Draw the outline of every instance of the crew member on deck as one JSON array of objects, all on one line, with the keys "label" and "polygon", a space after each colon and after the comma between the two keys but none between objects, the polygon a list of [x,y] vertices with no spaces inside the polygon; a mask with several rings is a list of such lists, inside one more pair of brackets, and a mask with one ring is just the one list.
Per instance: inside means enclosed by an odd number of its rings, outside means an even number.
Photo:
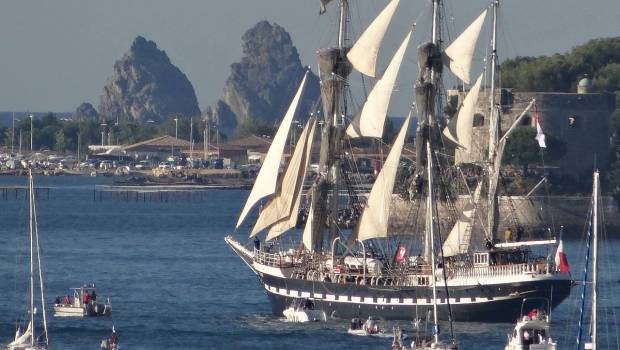
[{"label": "crew member on deck", "polygon": [[90,299],[90,297],[87,291],[84,291],[82,297],[82,301],[84,305],[88,304]]}]

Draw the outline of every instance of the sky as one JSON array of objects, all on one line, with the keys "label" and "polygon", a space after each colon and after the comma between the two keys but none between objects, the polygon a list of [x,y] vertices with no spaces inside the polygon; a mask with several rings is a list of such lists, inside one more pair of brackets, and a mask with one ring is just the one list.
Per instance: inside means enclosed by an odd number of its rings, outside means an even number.
[{"label": "sky", "polygon": [[[82,102],[91,102],[96,108],[104,85],[113,72],[113,63],[125,53],[136,36],[141,35],[154,41],[187,76],[194,87],[202,111],[220,97],[232,63],[241,59],[241,35],[258,21],[266,20],[280,24],[290,33],[304,64],[316,67],[315,52],[318,47],[330,45],[336,32],[336,8],[332,3],[326,15],[318,16],[318,0],[180,0],[176,1],[164,0],[3,0],[0,6],[0,111],[72,111]],[[620,12],[620,0],[501,0],[499,39],[499,54],[501,59],[520,56],[562,53],[593,38],[620,36],[617,17]],[[413,22],[417,24],[391,105],[391,114],[404,114],[411,102],[411,86],[416,74],[414,46],[429,37],[430,0],[402,0],[385,40],[379,61],[381,71]],[[446,0],[448,36],[452,38],[490,4],[490,0]],[[352,0],[351,28],[356,35],[387,4],[387,0]],[[476,57],[480,68],[486,54],[490,26],[487,19]]]}]

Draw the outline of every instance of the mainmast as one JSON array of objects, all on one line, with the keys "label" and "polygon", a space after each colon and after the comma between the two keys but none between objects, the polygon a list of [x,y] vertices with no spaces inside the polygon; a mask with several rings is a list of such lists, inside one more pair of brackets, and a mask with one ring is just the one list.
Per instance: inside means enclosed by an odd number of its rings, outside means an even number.
[{"label": "mainmast", "polygon": [[[418,80],[415,86],[416,107],[418,115],[419,123],[416,132],[416,172],[414,183],[417,192],[422,192],[425,165],[430,162],[431,153],[424,152],[425,145],[429,144],[432,149],[436,138],[438,118],[436,102],[436,98],[439,94],[439,87],[443,65],[441,58],[440,0],[433,0],[432,41],[419,45],[418,49],[419,73]],[[425,237],[424,254],[426,261],[430,260],[432,256],[430,234],[427,229]]]},{"label": "mainmast", "polygon": [[426,231],[430,238],[431,264],[433,300],[433,311],[434,323],[433,330],[435,343],[439,343],[439,328],[437,312],[437,295],[435,267],[434,240],[433,217],[433,210],[434,206],[433,202],[434,198],[433,194],[432,167],[432,158],[430,140],[426,143],[428,162],[427,166],[428,184],[427,208],[426,219]]},{"label": "mainmast", "polygon": [[30,168],[29,173],[29,226],[30,248],[30,319],[31,331],[30,342],[31,346],[34,346],[35,336],[35,330],[34,315],[35,311],[34,298],[34,225],[33,188],[32,175],[32,171]]},{"label": "mainmast", "polygon": [[351,71],[351,65],[346,57],[349,48],[347,44],[348,36],[349,0],[339,0],[339,27],[337,47],[322,49],[318,51],[321,86],[321,95],[323,103],[324,121],[321,133],[321,147],[319,164],[320,172],[320,177],[313,187],[312,203],[314,210],[313,235],[313,246],[318,250],[322,250],[324,238],[323,232],[326,222],[329,226],[328,242],[331,242],[338,234],[337,220],[340,176],[341,166],[342,140],[347,110],[345,94],[348,76]]},{"label": "mainmast", "polygon": [[495,95],[496,85],[497,53],[497,12],[499,5],[499,0],[494,0],[492,5],[493,9],[492,51],[491,54],[491,73],[490,102],[489,140],[488,167],[489,184],[488,199],[489,203],[488,218],[488,224],[487,229],[489,238],[493,240],[495,234],[496,221],[498,213],[497,192],[497,179],[499,169],[495,169],[495,163],[497,145],[499,137],[499,111],[496,106]]},{"label": "mainmast", "polygon": [[599,171],[594,172],[593,191],[594,196],[593,199],[593,250],[592,269],[593,273],[592,278],[592,307],[591,314],[592,312],[591,321],[591,350],[597,350],[597,314],[598,308],[597,304],[598,284],[598,214],[599,188]]}]

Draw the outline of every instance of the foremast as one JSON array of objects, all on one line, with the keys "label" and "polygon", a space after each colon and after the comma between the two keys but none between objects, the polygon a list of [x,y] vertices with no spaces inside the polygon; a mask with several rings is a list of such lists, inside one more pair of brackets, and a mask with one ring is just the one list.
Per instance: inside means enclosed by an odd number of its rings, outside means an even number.
[{"label": "foremast", "polygon": [[493,11],[492,47],[490,61],[491,68],[490,77],[491,75],[490,98],[489,144],[487,164],[488,170],[488,199],[487,236],[491,243],[494,239],[497,226],[497,218],[499,213],[497,193],[497,188],[500,169],[499,170],[500,162],[495,161],[498,156],[497,148],[499,138],[500,120],[499,109],[496,105],[495,93],[496,87],[496,71],[498,66],[497,43],[497,24],[499,0],[494,0],[492,5]]},{"label": "foremast", "polygon": [[339,30],[337,47],[321,49],[318,54],[324,117],[323,126],[321,132],[321,140],[319,164],[319,177],[313,186],[312,193],[312,205],[314,209],[312,226],[313,250],[323,251],[324,229],[326,222],[329,227],[328,242],[332,241],[338,234],[337,220],[338,212],[338,199],[341,167],[342,141],[347,109],[345,94],[347,87],[347,78],[351,71],[351,65],[347,59],[346,55],[349,49],[348,40],[349,0],[339,0]]}]

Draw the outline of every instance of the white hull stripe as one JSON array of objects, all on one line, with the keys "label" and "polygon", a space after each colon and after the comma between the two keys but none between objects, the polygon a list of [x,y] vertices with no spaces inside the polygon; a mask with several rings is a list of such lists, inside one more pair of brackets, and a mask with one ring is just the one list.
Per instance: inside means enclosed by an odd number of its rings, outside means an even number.
[{"label": "white hull stripe", "polygon": [[[316,300],[325,300],[330,302],[347,303],[388,306],[393,305],[433,305],[431,298],[420,298],[416,299],[410,298],[385,298],[379,297],[375,298],[344,295],[340,295],[316,293],[302,292],[290,289],[282,289],[264,284],[265,289],[269,292],[280,296],[296,298],[301,297]],[[499,297],[471,297],[459,298],[458,302],[456,298],[449,298],[450,304],[458,305],[459,304],[476,304],[485,303],[491,301],[500,301],[514,299],[519,299],[519,296],[503,296]],[[437,305],[446,304],[445,298],[437,299]]]}]

